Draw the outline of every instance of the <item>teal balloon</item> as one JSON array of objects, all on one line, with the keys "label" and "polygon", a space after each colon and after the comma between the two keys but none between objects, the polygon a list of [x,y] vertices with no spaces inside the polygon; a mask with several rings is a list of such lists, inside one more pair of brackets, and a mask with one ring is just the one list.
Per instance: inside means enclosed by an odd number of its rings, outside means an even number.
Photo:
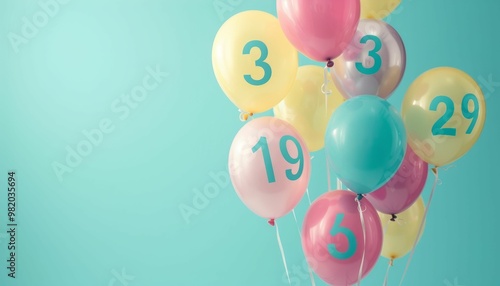
[{"label": "teal balloon", "polygon": [[385,100],[373,95],[362,95],[345,101],[334,113],[329,121],[325,139],[325,148],[329,162],[337,176],[349,189],[358,194],[364,194],[372,192],[381,187],[392,178],[402,163],[406,150],[406,133],[402,119],[395,108]]}]

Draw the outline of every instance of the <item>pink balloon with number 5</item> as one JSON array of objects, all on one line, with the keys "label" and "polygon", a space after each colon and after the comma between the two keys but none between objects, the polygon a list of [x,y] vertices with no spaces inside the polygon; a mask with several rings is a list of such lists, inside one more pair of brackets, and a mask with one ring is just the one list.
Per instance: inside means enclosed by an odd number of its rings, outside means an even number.
[{"label": "pink balloon with number 5", "polygon": [[275,219],[283,216],[292,210],[299,203],[307,188],[310,175],[310,156],[305,143],[293,126],[282,120],[272,117],[264,117],[249,121],[244,125],[234,138],[230,150],[228,163],[230,176],[233,185],[236,192],[245,205],[256,214],[267,219]]},{"label": "pink balloon with number 5", "polygon": [[322,279],[331,285],[352,285],[357,282],[364,250],[365,254],[362,273],[362,277],[369,273],[376,263],[380,255],[383,241],[383,233],[380,219],[374,207],[365,199],[360,200],[365,228],[366,240],[363,239],[362,224],[357,202],[355,200],[356,196],[353,192],[340,190],[325,193],[313,203],[305,216],[302,233],[302,246],[308,262],[313,271]]}]

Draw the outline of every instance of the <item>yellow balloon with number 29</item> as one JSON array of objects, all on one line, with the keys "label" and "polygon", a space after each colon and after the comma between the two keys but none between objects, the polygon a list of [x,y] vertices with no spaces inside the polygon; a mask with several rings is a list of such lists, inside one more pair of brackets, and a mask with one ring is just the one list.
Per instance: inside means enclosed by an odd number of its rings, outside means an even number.
[{"label": "yellow balloon with number 29", "polygon": [[438,167],[447,165],[464,155],[474,144],[478,140],[484,125],[486,114],[486,109],[484,96],[479,86],[471,77],[461,70],[449,67],[439,67],[428,71],[419,76],[410,86],[404,98],[402,106],[402,116],[407,131],[409,144],[418,156],[428,163]]},{"label": "yellow balloon with number 29", "polygon": [[298,55],[297,51],[288,40],[281,29],[278,19],[272,15],[261,11],[246,11],[235,15],[226,21],[219,30],[214,40],[212,52],[212,62],[215,75],[219,84],[229,99],[244,112],[255,113],[267,111],[280,102],[287,94],[294,82],[298,67]]}]

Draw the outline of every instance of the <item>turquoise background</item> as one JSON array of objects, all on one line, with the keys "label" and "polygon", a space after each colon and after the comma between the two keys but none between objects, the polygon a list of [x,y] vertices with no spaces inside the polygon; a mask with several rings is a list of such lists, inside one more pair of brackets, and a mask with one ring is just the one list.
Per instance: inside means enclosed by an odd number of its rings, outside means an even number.
[{"label": "turquoise background", "polygon": [[[9,39],[13,32],[22,36],[23,17],[32,20],[41,9],[37,1],[5,0],[0,2],[0,169],[0,181],[7,182],[7,171],[15,169],[18,182],[17,279],[7,278],[6,261],[6,191],[0,192],[0,285],[47,286],[260,285],[287,285],[275,232],[266,222],[246,209],[227,182],[214,179],[210,174],[225,174],[229,149],[233,138],[243,123],[239,121],[237,109],[224,95],[214,77],[211,64],[211,47],[214,36],[225,19],[242,10],[257,9],[276,14],[275,1],[266,0],[124,1],[66,1],[30,39],[20,45],[17,54]],[[473,149],[440,176],[441,180],[431,207],[424,235],[417,249],[404,285],[498,285],[496,256],[500,254],[497,235],[500,224],[495,203],[500,199],[496,178],[500,156],[498,150],[500,113],[499,84],[487,84],[488,78],[500,83],[500,63],[497,19],[500,2],[492,0],[485,1],[420,0],[403,2],[396,14],[387,19],[400,33],[407,47],[408,61],[404,80],[389,101],[399,108],[406,88],[418,75],[433,67],[450,66],[462,69],[478,81],[487,97],[488,114],[483,134]],[[293,215],[278,220],[293,285],[311,285],[303,267],[304,259]],[[53,169],[53,162],[64,163],[68,145],[73,149],[86,138],[82,132],[98,128],[102,119],[111,125],[100,143],[59,181]],[[164,72],[157,86],[140,102],[131,102],[126,117],[121,96],[141,85],[149,67]],[[314,153],[310,191],[312,198],[316,198],[327,190],[324,152]],[[198,190],[211,189],[212,195],[186,220],[179,209],[192,206]],[[382,258],[362,285],[382,285],[387,261]],[[406,262],[405,258],[396,261],[389,285],[397,285]],[[295,210],[301,222],[308,206],[305,198]],[[219,15],[213,6],[225,2],[230,10]],[[427,200],[430,188],[428,183],[423,196]],[[123,109],[119,112],[111,108],[115,103]],[[301,64],[312,63],[301,57]],[[316,278],[317,285],[324,285]]]}]

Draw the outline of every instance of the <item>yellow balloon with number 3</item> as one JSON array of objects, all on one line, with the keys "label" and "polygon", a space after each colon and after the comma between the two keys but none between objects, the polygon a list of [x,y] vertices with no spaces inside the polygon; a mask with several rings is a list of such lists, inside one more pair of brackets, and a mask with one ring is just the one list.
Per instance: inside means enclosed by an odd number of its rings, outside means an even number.
[{"label": "yellow balloon with number 3", "polygon": [[386,17],[400,4],[401,0],[361,0],[360,19],[382,19]]},{"label": "yellow balloon with number 3", "polygon": [[403,100],[402,109],[402,116],[407,132],[409,144],[418,156],[428,163],[439,167],[449,164],[462,156],[472,147],[479,137],[482,131],[486,115],[486,107],[483,93],[477,83],[463,71],[448,67],[440,67],[428,71],[419,76],[410,86]]},{"label": "yellow balloon with number 3", "polygon": [[219,84],[229,99],[241,110],[250,113],[257,113],[267,111],[280,102],[286,95],[292,86],[298,69],[298,54],[296,50],[288,40],[281,29],[278,19],[272,15],[261,11],[247,11],[235,15],[226,21],[219,30],[214,40],[212,52],[212,62],[215,75]]}]

